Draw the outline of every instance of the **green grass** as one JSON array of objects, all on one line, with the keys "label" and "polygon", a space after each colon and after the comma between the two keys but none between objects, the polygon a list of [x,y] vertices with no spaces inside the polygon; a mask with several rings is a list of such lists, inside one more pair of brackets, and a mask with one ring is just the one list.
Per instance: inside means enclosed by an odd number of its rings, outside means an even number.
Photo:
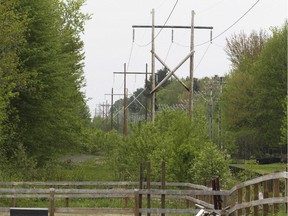
[{"label": "green grass", "polygon": [[70,163],[65,162],[54,168],[53,167],[53,171],[48,180],[55,181],[111,181],[115,180],[114,175],[112,171],[102,159],[96,156],[95,156],[83,162],[68,162]]},{"label": "green grass", "polygon": [[252,172],[258,173],[261,174],[268,174],[273,173],[286,171],[287,164],[283,163],[264,164],[251,163],[251,161],[247,161],[243,164],[231,164],[231,166],[237,167],[248,170]]}]

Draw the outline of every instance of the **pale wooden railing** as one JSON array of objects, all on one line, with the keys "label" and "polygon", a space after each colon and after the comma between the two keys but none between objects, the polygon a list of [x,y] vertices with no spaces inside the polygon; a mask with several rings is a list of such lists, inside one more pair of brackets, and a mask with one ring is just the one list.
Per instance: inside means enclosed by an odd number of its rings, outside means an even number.
[{"label": "pale wooden railing", "polygon": [[[288,172],[282,172],[263,176],[242,183],[234,187],[230,190],[224,190],[216,191],[204,186],[187,183],[165,183],[166,189],[160,189],[161,183],[151,183],[151,188],[147,189],[145,181],[141,187],[143,189],[138,189],[139,183],[135,182],[0,182],[0,201],[6,199],[11,199],[11,206],[0,206],[0,212],[8,212],[10,208],[17,206],[17,200],[22,199],[42,199],[46,200],[50,216],[54,216],[55,213],[80,213],[90,214],[88,213],[131,214],[137,215],[145,214],[149,215],[157,213],[166,214],[195,214],[200,210],[196,208],[195,204],[201,205],[207,212],[214,212],[221,215],[258,215],[260,214],[267,215],[269,211],[275,214],[279,211],[279,204],[284,203],[287,210],[287,186]],[[81,199],[102,199],[106,198],[117,199],[125,199],[123,208],[103,208],[69,207],[70,199]],[[149,196],[149,202],[161,202],[163,197],[167,200],[177,199],[186,202],[186,208],[183,207],[175,209],[163,208],[151,208],[143,207],[142,203],[146,202]],[[222,209],[214,209],[213,197],[220,196],[223,201]],[[55,200],[65,200],[63,206],[55,206]],[[259,192],[263,192],[263,199],[259,199]]]}]

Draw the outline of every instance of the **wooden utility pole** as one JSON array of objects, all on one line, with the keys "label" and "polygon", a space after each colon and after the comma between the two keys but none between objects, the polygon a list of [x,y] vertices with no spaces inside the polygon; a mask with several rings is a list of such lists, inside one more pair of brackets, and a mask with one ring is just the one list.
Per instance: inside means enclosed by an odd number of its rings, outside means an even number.
[{"label": "wooden utility pole", "polygon": [[[128,71],[130,72],[124,71],[125,72],[121,71],[113,72],[113,74],[124,74],[124,87],[126,84],[126,79],[127,75],[132,75],[130,74],[137,75],[144,75],[146,76],[145,87],[145,88],[149,87],[147,86],[148,80],[148,74],[153,74],[150,72],[148,72],[148,64],[146,64],[146,70],[145,72],[137,71]],[[146,121],[148,117],[147,112],[147,99],[146,97],[144,108],[145,106],[145,119]],[[142,103],[138,100],[137,99],[137,98],[134,99],[143,107]],[[126,94],[127,97],[129,95],[127,94]],[[125,97],[124,98],[124,103],[125,101]],[[129,106],[128,103],[127,106]],[[125,93],[123,94],[125,95]],[[128,107],[127,108],[128,110]]]},{"label": "wooden utility pole", "polygon": [[209,137],[212,142],[213,136],[213,85],[211,80],[210,85],[210,93],[209,108],[209,129],[210,127],[209,132]]},{"label": "wooden utility pole", "polygon": [[[214,27],[204,26],[195,26],[194,23],[194,17],[195,13],[196,12],[192,11],[191,26],[171,26],[163,25],[165,26],[155,25],[155,10],[153,9],[151,13],[152,13],[152,26],[146,25],[133,25],[132,28],[151,28],[152,30],[152,41],[151,39],[152,49],[151,48],[152,58],[151,66],[152,74],[152,89],[150,93],[152,95],[151,104],[151,118],[154,123],[155,117],[155,93],[163,84],[166,81],[172,76],[174,76],[184,88],[188,91],[189,91],[189,112],[190,116],[192,116],[193,106],[193,81],[194,59],[194,29],[208,29],[212,30],[213,28]],[[155,39],[154,32],[155,28],[159,28],[163,29],[165,28],[180,29],[191,29],[191,33],[190,52],[176,67],[172,70],[167,66],[155,52]],[[185,63],[185,61],[189,59],[190,57],[190,80],[189,87],[186,86],[174,73],[175,73],[177,69],[179,69],[181,65]],[[155,58],[166,68],[167,68],[169,72],[163,80],[155,87]]]},{"label": "wooden utility pole", "polygon": [[190,77],[189,94],[189,115],[192,120],[193,103],[193,88],[194,80],[193,76],[194,70],[194,51],[193,53],[194,47],[194,17],[195,13],[193,9],[192,13],[191,24],[191,33],[190,48],[190,52],[193,52],[191,56],[190,57]]},{"label": "wooden utility pole", "polygon": [[124,136],[127,136],[128,134],[128,100],[127,95],[128,91],[127,93],[126,82],[126,62],[124,65],[124,125],[123,132]]},{"label": "wooden utility pole", "polygon": [[[148,106],[147,108],[148,104],[148,98],[146,95],[145,100],[145,105],[144,103],[145,109],[145,119],[147,122],[148,118],[148,108],[147,110]],[[145,91],[147,91],[148,83],[148,64],[146,64],[145,80]]]},{"label": "wooden utility pole", "polygon": [[113,103],[114,105],[113,96],[113,89],[112,87],[111,94],[111,130],[113,130],[113,124],[114,126],[113,121],[113,119],[114,115],[113,117],[114,111],[114,107]]},{"label": "wooden utility pole", "polygon": [[[152,41],[151,58],[151,63],[152,81],[152,89],[156,88],[155,87],[155,10],[153,7],[152,12]],[[151,120],[154,124],[155,118],[155,92],[152,92],[151,103]]]}]

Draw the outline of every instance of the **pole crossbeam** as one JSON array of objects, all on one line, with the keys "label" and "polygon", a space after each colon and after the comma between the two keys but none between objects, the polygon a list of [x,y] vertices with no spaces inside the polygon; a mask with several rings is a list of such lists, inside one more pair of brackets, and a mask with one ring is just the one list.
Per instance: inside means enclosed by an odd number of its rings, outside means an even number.
[{"label": "pole crossbeam", "polygon": [[[191,29],[191,26],[170,26],[164,25],[166,26],[160,25],[155,25],[154,28],[161,28],[166,29],[164,28],[177,29]],[[194,29],[208,29],[212,30],[214,28],[211,26],[194,26]],[[152,26],[150,25],[133,25],[132,28],[152,28]]]},{"label": "pole crossbeam", "polygon": [[[145,75],[146,73],[146,72],[126,72],[126,74],[140,74]],[[124,72],[113,72],[113,74],[124,74]],[[153,74],[151,72],[147,72],[147,75],[148,74]]]}]

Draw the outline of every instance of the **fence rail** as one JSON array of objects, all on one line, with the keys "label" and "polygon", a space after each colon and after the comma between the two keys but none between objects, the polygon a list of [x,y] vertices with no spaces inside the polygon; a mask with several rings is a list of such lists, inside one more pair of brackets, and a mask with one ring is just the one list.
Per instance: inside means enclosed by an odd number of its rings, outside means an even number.
[{"label": "fence rail", "polygon": [[[204,186],[187,183],[165,183],[165,189],[161,188],[162,182],[152,182],[149,187],[145,181],[140,187],[138,182],[0,182],[0,201],[6,199],[12,199],[11,206],[0,206],[0,212],[7,212],[11,207],[17,207],[17,200],[24,199],[42,199],[43,202],[47,202],[50,216],[54,216],[55,213],[86,213],[132,214],[136,215],[147,214],[196,214],[199,210],[195,204],[201,205],[206,211],[216,213],[220,215],[230,215],[234,214],[241,215],[259,215],[260,211],[263,215],[267,215],[268,211],[276,214],[279,210],[279,204],[285,204],[287,209],[288,198],[287,193],[287,186],[288,172],[281,172],[262,176],[242,183],[228,190],[214,190]],[[76,199],[120,199],[125,200],[123,208],[102,208],[96,207],[92,208],[88,207],[69,207],[69,200]],[[186,202],[186,207],[176,208],[168,208],[165,204],[165,200],[181,200],[182,204]],[[222,209],[215,209],[215,197],[220,196],[223,202]],[[151,208],[150,202],[161,202],[163,205],[158,208]],[[56,200],[64,200],[61,206],[55,206]],[[263,192],[263,197],[258,196]],[[260,210],[259,206],[263,207]]]}]

